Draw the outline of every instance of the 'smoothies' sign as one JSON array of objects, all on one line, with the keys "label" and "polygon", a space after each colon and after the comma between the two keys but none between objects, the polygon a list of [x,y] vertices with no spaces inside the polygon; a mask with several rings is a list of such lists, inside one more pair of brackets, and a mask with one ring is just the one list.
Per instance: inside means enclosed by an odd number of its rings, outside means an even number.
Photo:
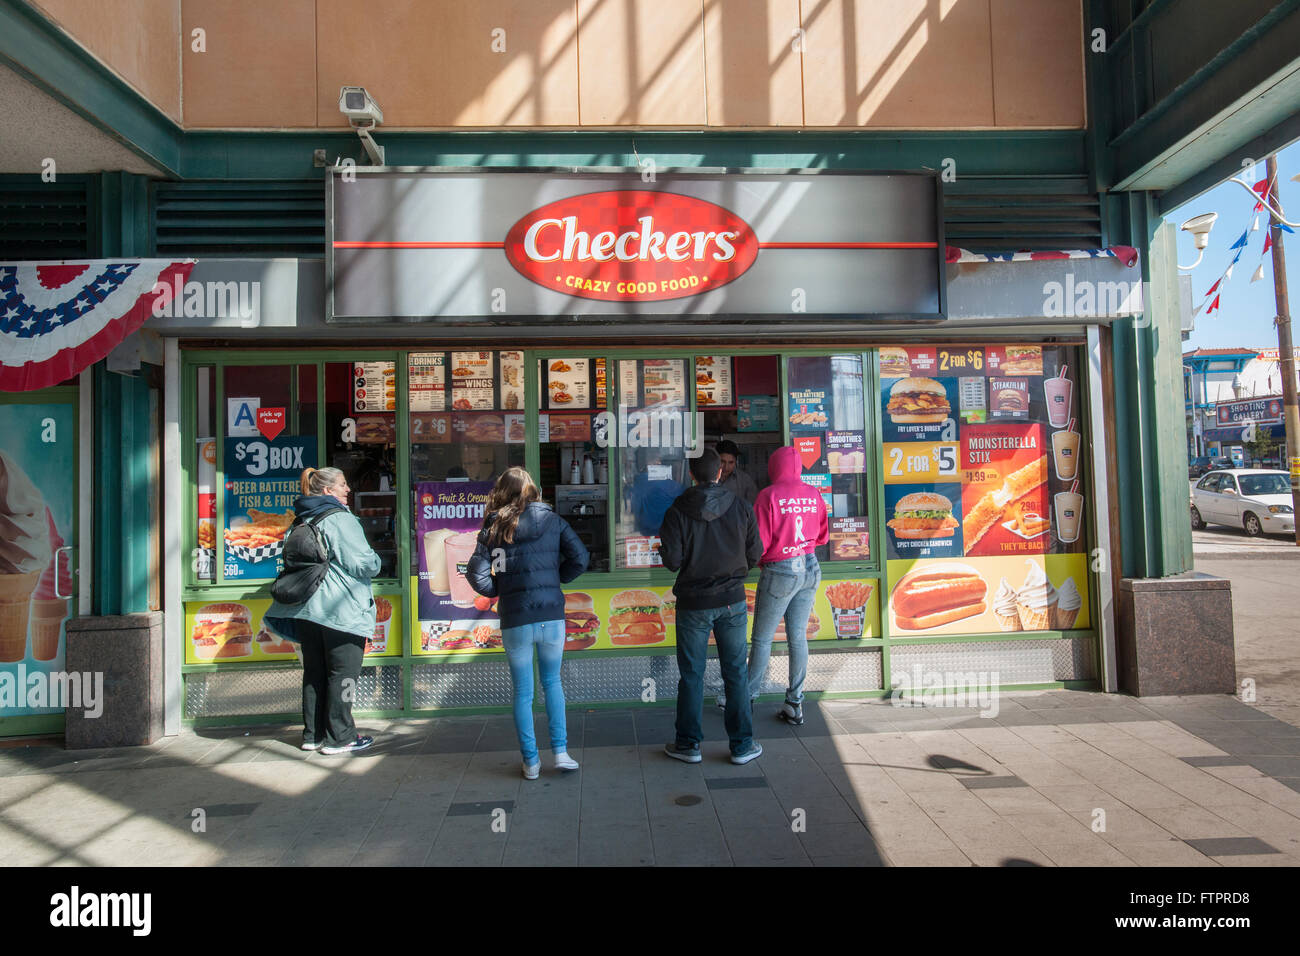
[{"label": "'smoothies' sign", "polygon": [[927,174],[766,173],[660,173],[649,183],[636,173],[336,168],[330,172],[326,316],[332,321],[356,322],[453,318],[520,324],[573,315],[614,322],[621,315],[693,318],[701,315],[935,319],[944,317],[942,241],[937,177]]}]

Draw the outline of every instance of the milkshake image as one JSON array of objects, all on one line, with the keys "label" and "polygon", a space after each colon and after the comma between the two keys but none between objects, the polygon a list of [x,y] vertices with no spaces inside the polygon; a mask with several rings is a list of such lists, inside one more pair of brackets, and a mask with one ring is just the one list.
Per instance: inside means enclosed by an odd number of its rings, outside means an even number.
[{"label": "milkshake image", "polygon": [[465,574],[466,567],[476,548],[478,534],[473,531],[451,534],[445,541],[445,564],[452,602],[455,606],[465,608],[473,606],[477,595],[468,581]]},{"label": "milkshake image", "polygon": [[21,661],[26,655],[31,596],[43,572],[50,563],[52,556],[44,499],[21,467],[6,453],[0,451],[0,661]]},{"label": "milkshake image", "polygon": [[58,531],[48,506],[45,513],[50,543],[53,556],[40,578],[32,599],[31,608],[31,636],[33,657],[38,660],[52,660],[57,656],[63,623],[68,611],[68,598],[58,598],[58,594],[71,595],[72,584],[70,566],[70,559],[58,570],[58,553],[65,543]]},{"label": "milkshake image", "polygon": [[1053,428],[1064,428],[1070,417],[1073,385],[1067,376],[1069,366],[1063,366],[1057,377],[1044,380],[1043,387],[1049,423]]},{"label": "milkshake image", "polygon": [[1074,543],[1078,538],[1080,529],[1081,515],[1084,497],[1072,489],[1078,486],[1076,481],[1070,491],[1057,493],[1054,497],[1054,502],[1056,518],[1056,529],[1059,540],[1064,543]]},{"label": "milkshake image", "polygon": [[1054,466],[1057,478],[1063,481],[1073,481],[1078,475],[1078,453],[1080,441],[1080,436],[1078,432],[1071,430],[1054,431],[1051,436],[1051,442]]},{"label": "milkshake image", "polygon": [[1069,576],[1058,590],[1058,603],[1057,608],[1053,615],[1053,627],[1058,630],[1066,630],[1072,628],[1080,612],[1081,604],[1081,597],[1078,591],[1073,578]]},{"label": "milkshake image", "polygon": [[1031,559],[1026,559],[1029,568],[1026,578],[1017,595],[1017,606],[1022,630],[1027,631],[1046,630],[1050,628],[1059,602],[1059,595],[1048,579],[1042,566]]},{"label": "milkshake image", "polygon": [[422,539],[423,543],[428,588],[433,595],[446,596],[450,591],[445,550],[445,541],[456,533],[452,528],[442,528],[425,532]]},{"label": "milkshake image", "polygon": [[993,598],[992,607],[995,617],[1001,630],[1005,632],[1021,631],[1021,626],[1017,602],[1017,593],[1004,576],[1000,585]]}]

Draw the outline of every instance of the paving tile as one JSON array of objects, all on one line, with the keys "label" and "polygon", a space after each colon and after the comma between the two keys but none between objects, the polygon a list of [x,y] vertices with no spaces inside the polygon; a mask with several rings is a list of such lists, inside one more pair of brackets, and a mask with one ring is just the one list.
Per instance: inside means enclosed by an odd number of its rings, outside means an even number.
[{"label": "paving tile", "polygon": [[1145,816],[1178,838],[1185,840],[1228,837],[1247,836],[1246,831],[1205,808],[1197,806],[1182,806],[1170,808],[1153,808],[1142,811]]},{"label": "paving tile", "polygon": [[[1131,843],[1153,843],[1162,840],[1175,840],[1174,835],[1135,810],[1125,807],[1106,809],[1104,820],[1104,829],[1096,832],[1099,837],[1117,846],[1123,851],[1124,846]],[[1093,814],[1085,812],[1072,812],[1071,815],[1090,831],[1094,821]]]},{"label": "paving tile", "polygon": [[643,823],[639,826],[582,826],[579,837],[579,866],[605,866],[652,865],[655,861],[649,826]]},{"label": "paving tile", "polygon": [[1051,867],[1057,865],[1048,854],[1041,849],[1025,843],[1008,842],[999,844],[987,844],[961,845],[961,850],[971,861],[973,865],[984,867]]},{"label": "paving tile", "polygon": [[652,840],[655,864],[661,866],[732,865],[732,858],[722,830],[714,820],[694,823],[653,824],[650,831]]},{"label": "paving tile", "polygon": [[975,865],[969,857],[954,847],[944,849],[930,849],[924,848],[891,850],[886,853],[887,862],[891,865],[898,866],[935,867],[966,867]]},{"label": "paving tile", "polygon": [[1152,842],[1128,842],[1116,845],[1116,849],[1139,866],[1148,867],[1178,867],[1189,866],[1214,867],[1220,865],[1181,840],[1161,840]]},{"label": "paving tile", "polygon": [[350,866],[397,867],[422,865],[431,851],[431,845],[409,840],[397,840],[386,842],[374,842],[367,840],[356,853],[349,862]]},{"label": "paving tile", "polygon": [[1119,867],[1130,867],[1139,865],[1119,849],[1103,840],[1094,837],[1087,842],[1060,844],[1041,843],[1038,848],[1049,857],[1057,866],[1068,867],[1090,866]]},{"label": "paving tile", "polygon": [[1292,868],[1300,866],[1300,855],[1294,855],[1278,853],[1274,854],[1250,854],[1214,857],[1215,861],[1224,867],[1256,868],[1261,867],[1288,867]]},{"label": "paving tile", "polygon": [[1250,836],[1233,837],[1198,838],[1184,841],[1199,852],[1213,858],[1227,856],[1254,856],[1280,853],[1276,848],[1256,837]]},{"label": "paving tile", "polygon": [[760,776],[740,776],[728,778],[706,778],[705,782],[709,790],[768,789],[769,785],[767,778]]},{"label": "paving tile", "polygon": [[804,848],[799,836],[790,831],[788,826],[724,828],[725,840],[734,863],[739,866],[776,865],[811,866],[811,860]]},{"label": "paving tile", "polygon": [[1016,776],[990,776],[988,777],[977,777],[961,778],[960,783],[969,790],[981,790],[1028,787],[1028,783]]},{"label": "paving tile", "polygon": [[1243,761],[1239,758],[1232,755],[1211,756],[1185,756],[1180,758],[1189,765],[1201,768],[1238,766],[1243,766]]}]

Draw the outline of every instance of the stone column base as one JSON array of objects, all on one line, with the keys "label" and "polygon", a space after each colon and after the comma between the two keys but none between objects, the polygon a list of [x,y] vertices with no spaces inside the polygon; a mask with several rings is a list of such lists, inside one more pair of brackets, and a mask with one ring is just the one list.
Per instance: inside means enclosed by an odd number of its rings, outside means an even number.
[{"label": "stone column base", "polygon": [[1136,696],[1232,694],[1236,691],[1235,650],[1230,581],[1195,571],[1164,578],[1152,579],[1121,579],[1117,596],[1116,615],[1117,674],[1120,688]]},{"label": "stone column base", "polygon": [[163,615],[160,611],[116,616],[76,617],[68,620],[66,626],[67,639],[66,668],[68,672],[103,673],[102,713],[97,717],[88,717],[84,709],[67,708],[65,722],[65,747],[70,750],[151,744],[163,734]]}]

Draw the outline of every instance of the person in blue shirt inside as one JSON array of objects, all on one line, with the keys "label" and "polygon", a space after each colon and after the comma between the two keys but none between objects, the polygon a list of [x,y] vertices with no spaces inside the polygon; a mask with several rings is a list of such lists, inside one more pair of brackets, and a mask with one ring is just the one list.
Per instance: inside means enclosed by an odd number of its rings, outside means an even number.
[{"label": "person in blue shirt inside", "polygon": [[634,479],[630,494],[630,506],[636,527],[639,533],[646,536],[657,536],[666,513],[677,497],[685,491],[686,487],[672,478],[670,466],[663,464],[663,454],[653,449],[641,449],[637,451],[638,473]]}]

